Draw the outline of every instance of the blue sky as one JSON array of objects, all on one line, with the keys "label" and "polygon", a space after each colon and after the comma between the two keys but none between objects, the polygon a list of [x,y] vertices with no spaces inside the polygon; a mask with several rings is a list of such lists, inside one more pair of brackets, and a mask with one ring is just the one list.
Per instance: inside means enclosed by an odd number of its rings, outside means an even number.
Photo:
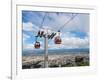
[{"label": "blue sky", "polygon": [[[23,49],[34,49],[35,37],[37,34],[38,30],[46,28],[50,29],[49,30],[49,32],[57,32],[61,26],[67,22],[72,16],[76,15],[74,19],[72,20],[62,28],[61,28],[60,32],[61,31],[62,44],[60,45],[58,45],[54,44],[54,40],[53,39],[48,41],[48,45],[49,49],[57,49],[61,48],[59,49],[68,48],[89,48],[89,14],[85,13],[72,13],[74,14],[65,12],[62,13],[60,12],[43,12],[29,11],[25,10],[27,11],[22,11],[22,17],[23,31],[22,29],[23,35]],[[41,44],[41,48],[39,49],[43,49],[44,45],[44,39],[42,38],[38,38],[38,40]],[[44,15],[45,17],[42,27],[41,25],[41,21],[42,22]]]}]

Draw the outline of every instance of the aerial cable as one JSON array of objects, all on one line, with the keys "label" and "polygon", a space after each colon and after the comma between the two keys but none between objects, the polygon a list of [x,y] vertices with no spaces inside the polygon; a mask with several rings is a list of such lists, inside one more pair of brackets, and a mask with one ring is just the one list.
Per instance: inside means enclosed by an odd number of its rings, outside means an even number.
[{"label": "aerial cable", "polygon": [[44,16],[40,25],[40,28],[44,27],[43,26],[43,24],[45,20],[47,13],[45,12]]},{"label": "aerial cable", "polygon": [[75,15],[72,14],[72,17],[63,25],[59,28],[58,32],[58,36],[55,37],[54,42],[56,44],[61,44],[62,42],[62,40],[60,36],[60,30],[72,20],[77,16],[77,14]]},{"label": "aerial cable", "polygon": [[40,30],[39,30],[37,35],[38,37],[42,37],[44,35],[44,31],[41,31],[41,29],[43,26],[44,21],[46,17],[47,14],[46,11],[41,22],[40,27],[39,25]]},{"label": "aerial cable", "polygon": [[58,30],[59,31],[66,25],[72,21],[78,14],[74,15],[72,13],[72,16],[66,23],[61,26]]}]

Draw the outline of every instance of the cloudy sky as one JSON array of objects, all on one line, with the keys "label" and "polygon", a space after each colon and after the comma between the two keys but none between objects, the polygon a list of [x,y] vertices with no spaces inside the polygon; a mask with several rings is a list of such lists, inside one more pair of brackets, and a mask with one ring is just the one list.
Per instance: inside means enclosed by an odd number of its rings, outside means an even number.
[{"label": "cloudy sky", "polygon": [[[64,49],[81,48],[89,48],[89,14],[85,13],[71,13],[63,12],[65,13],[57,12],[44,12],[28,11],[22,11],[22,17],[23,31],[22,29],[23,35],[23,50],[32,50],[34,49],[35,37],[37,34],[38,30],[46,28],[50,29],[49,30],[49,32],[56,32],[60,29],[61,32],[62,44],[58,45],[54,44],[54,39],[48,41],[48,45],[49,49]],[[41,47],[40,49],[43,49],[44,47],[44,39],[42,38],[38,38],[39,43],[40,41]],[[64,24],[70,20],[73,16],[75,16],[73,20],[71,20],[68,24],[64,25]],[[42,27],[41,24],[43,20],[43,19],[45,15],[45,18]],[[62,27],[60,26],[65,25]]]}]

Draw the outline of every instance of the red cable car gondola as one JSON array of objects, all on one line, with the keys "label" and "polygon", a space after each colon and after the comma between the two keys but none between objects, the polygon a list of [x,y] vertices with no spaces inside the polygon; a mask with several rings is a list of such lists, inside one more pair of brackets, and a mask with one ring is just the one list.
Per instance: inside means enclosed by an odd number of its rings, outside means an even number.
[{"label": "red cable car gondola", "polygon": [[62,40],[61,40],[60,36],[56,36],[54,41],[56,45],[57,44],[61,44]]},{"label": "red cable car gondola", "polygon": [[40,42],[37,41],[38,36],[35,36],[36,38],[34,46],[34,48],[38,49],[39,47],[40,49]]},{"label": "red cable car gondola", "polygon": [[40,42],[36,42],[34,45],[34,46],[36,49],[40,48]]},{"label": "red cable car gondola", "polygon": [[56,36],[54,40],[55,44],[61,44],[62,41],[60,37],[60,29],[58,32],[58,36]]}]

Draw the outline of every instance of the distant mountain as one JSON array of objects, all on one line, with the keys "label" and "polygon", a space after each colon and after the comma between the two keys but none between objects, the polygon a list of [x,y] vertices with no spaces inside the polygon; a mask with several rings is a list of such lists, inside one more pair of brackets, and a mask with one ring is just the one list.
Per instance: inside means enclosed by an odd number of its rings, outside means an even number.
[{"label": "distant mountain", "polygon": [[[89,53],[89,48],[75,48],[71,49],[50,49],[48,50],[48,54],[69,54],[74,53],[72,54],[79,53]],[[25,55],[43,55],[44,54],[44,50],[39,49],[37,50],[23,50],[22,54]]]}]

